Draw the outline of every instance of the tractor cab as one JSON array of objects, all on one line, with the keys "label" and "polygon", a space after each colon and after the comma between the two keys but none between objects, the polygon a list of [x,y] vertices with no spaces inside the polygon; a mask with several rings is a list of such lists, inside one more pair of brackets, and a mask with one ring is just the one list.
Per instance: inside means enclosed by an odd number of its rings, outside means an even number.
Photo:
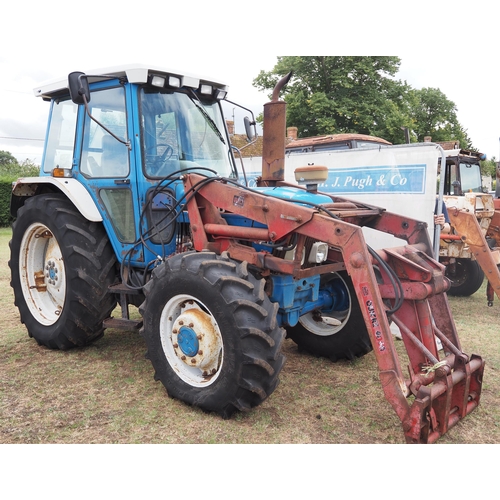
[{"label": "tractor cab", "polygon": [[[184,214],[177,213],[177,203],[185,196],[180,176],[184,173],[196,172],[207,176],[236,177],[236,171],[220,103],[227,93],[226,85],[163,70],[159,71],[145,67],[132,66],[124,68],[95,72],[99,75],[72,73],[68,80],[39,87],[36,92],[44,99],[51,101],[47,146],[42,163],[42,176],[77,180],[85,188],[99,211],[116,252],[130,263],[140,267],[158,256],[173,254],[178,246],[183,244],[183,236],[174,223],[174,218],[181,220]],[[75,200],[76,205],[86,202]]]}]

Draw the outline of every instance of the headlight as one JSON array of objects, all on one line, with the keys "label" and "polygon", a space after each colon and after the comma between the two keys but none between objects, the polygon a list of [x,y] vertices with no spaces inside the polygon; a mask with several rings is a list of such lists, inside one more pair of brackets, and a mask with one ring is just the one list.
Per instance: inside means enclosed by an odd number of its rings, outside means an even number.
[{"label": "headlight", "polygon": [[321,242],[315,242],[313,245],[309,254],[308,261],[310,263],[318,264],[323,262],[327,259],[328,251],[328,244]]}]

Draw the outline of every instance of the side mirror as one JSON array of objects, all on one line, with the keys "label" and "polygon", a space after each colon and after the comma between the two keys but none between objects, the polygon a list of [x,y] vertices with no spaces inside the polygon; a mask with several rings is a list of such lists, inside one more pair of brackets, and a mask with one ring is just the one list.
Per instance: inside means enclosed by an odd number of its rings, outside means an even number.
[{"label": "side mirror", "polygon": [[[73,72],[68,75],[68,85],[70,93],[70,97],[75,104],[84,104],[90,102],[90,93],[87,76],[82,72]],[[84,100],[84,95],[86,100]]]},{"label": "side mirror", "polygon": [[244,118],[244,124],[247,137],[248,141],[251,142],[256,138],[257,134],[256,128],[256,124],[255,120],[251,121],[247,116],[245,117]]}]

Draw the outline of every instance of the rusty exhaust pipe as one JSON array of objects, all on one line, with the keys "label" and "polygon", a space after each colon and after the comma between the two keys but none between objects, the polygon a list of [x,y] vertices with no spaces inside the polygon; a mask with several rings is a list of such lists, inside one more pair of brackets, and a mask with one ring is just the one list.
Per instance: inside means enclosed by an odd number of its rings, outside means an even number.
[{"label": "rusty exhaust pipe", "polygon": [[273,91],[271,102],[264,104],[263,137],[262,170],[262,185],[273,186],[279,181],[284,181],[285,155],[286,123],[286,103],[279,100],[279,95],[284,86],[288,83],[292,75],[292,71],[278,82]]}]

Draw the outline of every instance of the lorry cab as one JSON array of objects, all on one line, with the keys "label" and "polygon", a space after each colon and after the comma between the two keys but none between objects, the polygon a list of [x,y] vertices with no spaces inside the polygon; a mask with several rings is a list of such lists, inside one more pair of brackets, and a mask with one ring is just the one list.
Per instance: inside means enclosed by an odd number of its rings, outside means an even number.
[{"label": "lorry cab", "polygon": [[444,177],[445,181],[444,190],[444,195],[449,195],[462,196],[466,193],[483,193],[480,166],[480,161],[486,157],[483,154],[461,149],[453,149],[451,150],[445,150],[446,160],[446,171]]},{"label": "lorry cab", "polygon": [[157,70],[146,66],[133,65],[87,73],[72,73],[68,80],[47,83],[35,89],[35,94],[51,103],[46,144],[41,167],[41,177],[36,179],[21,179],[14,190],[13,205],[21,205],[25,195],[44,189],[63,191],[89,220],[102,220],[117,256],[135,266],[144,266],[159,255],[170,255],[183,241],[182,230],[176,231],[175,219],[182,222],[183,214],[177,214],[177,203],[185,196],[180,177],[183,172],[198,172],[208,176],[236,177],[236,171],[220,103],[228,90],[224,84],[166,70]]}]

